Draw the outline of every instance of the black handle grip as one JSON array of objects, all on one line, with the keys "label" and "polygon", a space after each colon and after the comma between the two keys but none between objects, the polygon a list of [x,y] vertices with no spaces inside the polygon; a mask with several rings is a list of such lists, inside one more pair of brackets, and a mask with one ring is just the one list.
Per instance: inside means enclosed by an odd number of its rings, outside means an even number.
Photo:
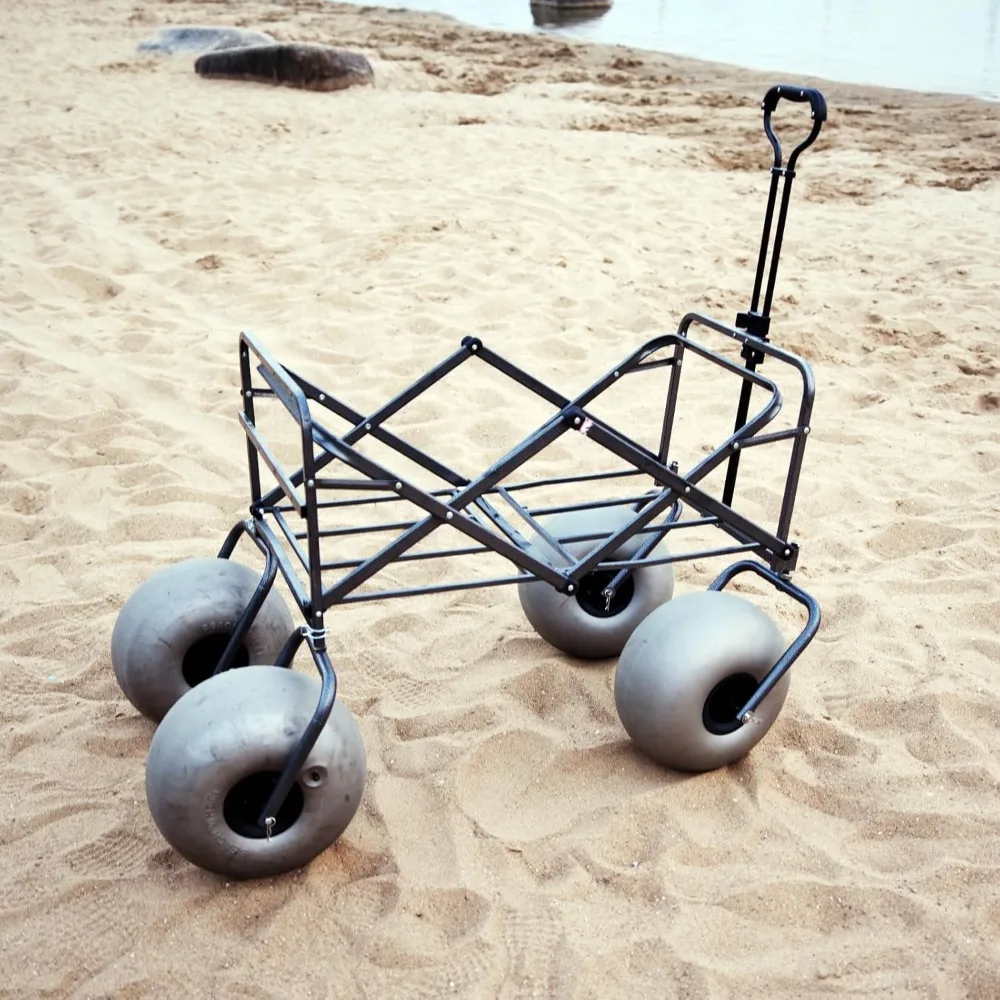
[{"label": "black handle grip", "polygon": [[774,151],[774,169],[781,169],[782,155],[781,145],[771,126],[771,115],[782,98],[797,103],[809,103],[812,110],[812,127],[810,133],[791,153],[786,169],[793,172],[798,156],[814,142],[827,118],[827,105],[824,97],[818,90],[785,84],[772,86],[763,97],[762,106],[764,113],[764,129]]},{"label": "black handle grip", "polygon": [[813,119],[821,123],[827,119],[827,107],[825,99],[821,92],[815,89],[786,85],[776,85],[769,89],[762,102],[762,107],[766,114],[770,114],[775,110],[780,99],[784,99],[798,103],[808,102],[811,106]]}]

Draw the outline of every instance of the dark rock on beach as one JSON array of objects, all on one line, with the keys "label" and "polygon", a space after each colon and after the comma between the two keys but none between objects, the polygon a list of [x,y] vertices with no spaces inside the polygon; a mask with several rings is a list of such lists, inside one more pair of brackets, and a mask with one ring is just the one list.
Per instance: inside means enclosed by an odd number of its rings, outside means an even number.
[{"label": "dark rock on beach", "polygon": [[275,43],[275,38],[263,32],[233,27],[188,25],[162,28],[151,38],[139,43],[138,52],[172,54],[179,52],[199,52]]},{"label": "dark rock on beach", "polygon": [[599,19],[610,10],[613,4],[610,0],[531,0],[530,6],[534,23],[538,26],[567,26]]},{"label": "dark rock on beach", "polygon": [[317,44],[283,43],[218,50],[205,53],[196,60],[195,69],[202,77],[249,80],[318,91],[332,91],[358,85],[371,85],[374,81],[373,70],[367,58],[360,54]]}]

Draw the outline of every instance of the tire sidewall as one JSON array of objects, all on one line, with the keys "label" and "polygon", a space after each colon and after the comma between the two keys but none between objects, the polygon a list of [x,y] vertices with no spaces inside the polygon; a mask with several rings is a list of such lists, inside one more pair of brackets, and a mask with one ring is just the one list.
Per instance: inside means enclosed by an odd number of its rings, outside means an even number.
[{"label": "tire sidewall", "polygon": [[[117,680],[127,698],[144,716],[158,722],[180,698],[192,689],[183,674],[185,656],[196,642],[214,634],[232,634],[259,582],[259,576],[247,566],[224,559],[196,559],[170,566],[151,577],[136,590],[123,607],[112,635],[112,660]],[[251,663],[272,663],[295,626],[281,596],[272,588],[243,642]]]},{"label": "tire sidewall", "polygon": [[708,591],[675,598],[670,605],[657,610],[638,627],[623,650],[614,679],[614,699],[622,724],[638,747],[655,760],[675,770],[701,772],[725,766],[745,756],[767,733],[782,709],[791,682],[787,671],[753,714],[754,719],[730,733],[718,734],[706,729],[703,714],[707,698],[722,680],[744,672],[760,683],[787,646],[777,626],[756,605],[730,593]]},{"label": "tire sidewall", "polygon": [[[323,785],[314,789],[298,783],[303,797],[302,811],[290,827],[269,840],[248,838],[232,830],[224,817],[225,798],[238,782],[260,771],[281,772],[319,699],[320,685],[315,679],[269,667],[252,666],[210,679],[179,701],[163,720],[151,744],[146,773],[147,805],[160,832],[182,856],[197,866],[231,878],[254,878],[283,873],[308,863],[339,837],[354,817],[364,791],[366,764],[363,742],[356,721],[343,701],[335,701],[331,716],[300,772],[320,767],[326,771]],[[259,670],[267,671],[267,697],[241,698],[241,689],[256,684]]]}]

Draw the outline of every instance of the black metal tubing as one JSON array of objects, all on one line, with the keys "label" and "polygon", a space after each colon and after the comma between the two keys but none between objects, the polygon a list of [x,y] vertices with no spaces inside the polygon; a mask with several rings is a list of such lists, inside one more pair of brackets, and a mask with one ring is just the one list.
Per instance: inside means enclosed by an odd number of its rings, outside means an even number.
[{"label": "black metal tubing", "polygon": [[[311,460],[313,472],[336,457],[363,474],[374,485],[392,484],[394,496],[354,499],[344,505],[406,498],[430,514],[419,522],[399,522],[373,527],[319,531],[317,518],[318,498],[305,508],[306,532],[292,532],[280,511],[257,504],[257,513],[274,516],[310,579],[310,598],[304,602],[294,584],[292,589],[305,613],[343,602],[352,591],[446,522],[478,541],[479,547],[459,550],[463,555],[489,550],[506,557],[522,570],[571,594],[582,578],[606,561],[608,556],[682,495],[702,514],[708,514],[741,545],[736,550],[751,549],[770,561],[772,567],[785,569],[794,564],[795,549],[697,490],[694,484],[745,442],[750,447],[757,432],[779,412],[782,396],[773,382],[692,341],[687,334],[695,323],[739,339],[748,339],[745,333],[698,314],[686,315],[676,332],[649,341],[572,401],[548,389],[476,341],[466,339],[461,349],[370,417],[365,419],[311,384],[280,369],[255,343],[253,349],[263,362],[259,370],[273,392],[297,419],[313,398],[347,418],[359,417],[349,435],[357,438],[376,429],[376,424],[473,355],[526,385],[553,404],[565,402],[563,410],[474,483],[429,458],[419,464],[453,481],[466,482],[465,489],[437,490],[432,494],[394,478],[391,472],[374,463],[311,418],[307,423],[311,439],[302,469],[286,478],[289,485],[306,484],[307,490],[354,488],[354,480],[308,480],[305,470]],[[563,433],[567,423],[601,443],[668,490],[644,499],[638,516],[585,559],[556,571],[548,561],[537,560],[522,537],[484,500],[487,493],[505,494],[499,480]],[[579,409],[627,373],[651,366],[650,357],[668,347],[689,349],[770,392],[767,405],[684,478],[653,454]],[[337,533],[356,534],[401,528],[405,533],[359,564],[329,590],[322,587],[322,571],[344,563],[328,564],[301,549],[299,538],[318,550],[320,539]],[[799,359],[767,344],[768,353],[799,368],[805,383],[800,423],[805,421],[812,404],[811,372]],[[471,503],[483,509],[504,534],[499,536],[463,511]],[[423,454],[379,427],[385,442],[410,457]],[[794,452],[788,481],[797,483],[802,447]],[[634,565],[620,569],[607,589],[611,595]],[[786,490],[782,521],[789,521],[794,497]],[[640,547],[639,558],[647,556],[659,539],[653,535]],[[515,504],[522,517],[537,525],[533,512]],[[288,494],[281,486],[262,501]],[[531,482],[512,485],[511,490],[541,485]],[[311,452],[313,442],[324,450],[318,457]],[[270,393],[250,390],[244,398]],[[780,437],[796,436],[799,431],[779,432]],[[563,477],[567,483],[592,477]],[[583,509],[583,504],[560,509]],[[717,554],[734,551],[724,547]],[[423,557],[415,553],[407,561]]]},{"label": "black metal tubing", "polygon": [[229,559],[239,541],[248,530],[247,522],[244,520],[235,524],[228,534],[219,551],[217,557],[223,559]]},{"label": "black metal tubing", "polygon": [[[563,485],[645,475],[641,470],[632,468],[614,472],[596,473],[519,483],[503,487],[503,492],[509,493],[555,485]],[[319,509],[333,509],[344,507],[369,506],[375,504],[401,502],[402,498],[393,492],[391,496],[356,498],[331,501],[318,501],[317,505]],[[546,513],[553,513],[569,509],[578,509],[578,504],[571,507],[531,508],[529,512],[536,516]],[[428,491],[431,496],[439,498],[452,498],[457,491],[452,488]],[[276,511],[286,513],[295,510],[292,506],[276,505],[268,508],[268,512]],[[607,505],[615,505],[624,501],[616,499],[612,501],[596,501],[590,506]],[[497,487],[484,491],[484,495],[501,494],[501,487]],[[337,531],[324,531],[320,532],[322,538],[335,535]],[[305,537],[304,532],[297,532],[296,537]],[[325,484],[326,480],[320,479],[318,485]]]},{"label": "black metal tubing", "polygon": [[[582,577],[598,568],[616,571],[609,592],[640,566],[751,552],[770,562],[770,569],[754,560],[737,561],[716,578],[710,589],[722,590],[739,572],[753,571],[808,609],[808,622],[739,713],[744,725],[819,629],[818,603],[788,580],[798,550],[788,537],[816,386],[807,363],[767,342],[769,318],[796,157],[815,140],[827,113],[820,92],[783,86],[770,89],[763,102],[765,131],[775,154],[751,307],[732,327],[692,312],[683,317],[676,333],[651,339],[573,400],[562,395],[468,336],[454,353],[367,418],[279,364],[246,332],[239,337],[243,410],[239,418],[247,438],[252,520],[234,527],[219,553],[228,558],[243,532],[266,554],[265,574],[239,625],[248,627],[280,570],[309,624],[290,635],[277,661],[287,668],[304,638],[308,640],[322,682],[319,703],[259,818],[262,826],[271,823],[330,714],[336,695],[336,675],[325,648],[324,611],[334,604],[541,580],[571,594]],[[470,358],[477,357],[554,406],[557,412],[474,482],[416,448],[382,426],[393,415]],[[734,432],[684,477],[668,458],[684,352],[691,351],[743,379]],[[586,407],[625,374],[661,367],[672,367],[658,452],[653,453],[587,412]],[[731,505],[741,449],[792,439],[793,444],[777,532],[773,535],[734,511]],[[515,576],[357,594],[356,590],[390,563],[488,552],[503,556],[520,568]],[[579,431],[632,466],[626,470],[505,485],[501,481],[570,429]],[[563,546],[570,540],[552,538],[535,519],[538,515],[615,504],[631,504],[636,516],[613,536],[580,536],[600,542],[586,557],[573,561]],[[641,496],[533,509],[512,498],[513,491],[642,474],[650,476],[658,488]],[[289,476],[257,432],[254,399],[274,395],[301,428],[302,466]],[[318,510],[406,500],[427,513],[422,520],[319,531]],[[803,380],[803,396],[795,429],[760,434],[781,409],[782,397],[776,385],[755,371],[767,355],[797,368]],[[814,122],[811,135],[796,148],[783,168],[780,145],[770,126],[771,113],[780,98],[811,103]],[[450,488],[428,492],[391,473],[352,447],[368,434],[448,484]],[[669,530],[714,523],[738,544],[655,558],[651,551]],[[390,530],[403,532],[369,559],[322,562],[320,539]],[[523,536],[486,498],[498,495],[571,564],[560,570],[535,556]],[[689,329],[697,324],[743,343],[743,367],[689,339]],[[478,544],[424,553],[408,551],[443,524],[450,524]],[[727,459],[729,463],[722,503],[698,488],[696,483]],[[309,402],[317,403],[352,425],[338,437],[313,419]],[[763,311],[758,311],[779,187],[784,179]],[[365,478],[317,477],[317,472],[338,459]],[[648,534],[632,559],[614,560],[611,556],[626,540]],[[273,519],[309,579],[305,587],[268,519]],[[768,390],[768,403],[751,419],[749,405],[754,386]],[[322,502],[319,492],[356,489],[365,497]],[[259,461],[267,463],[279,485],[262,495]],[[350,569],[336,585],[323,589],[324,570]],[[703,516],[689,522],[679,522],[682,498]],[[305,531],[293,531],[284,516],[294,510],[305,522]],[[254,367],[268,388],[253,387]],[[234,635],[223,661],[238,646]],[[653,358],[660,351],[673,348],[670,357]],[[652,524],[668,508],[665,522]],[[480,521],[483,514],[500,533]]]},{"label": "black metal tubing", "polygon": [[[568,430],[560,415],[542,427],[475,481],[457,493],[449,504],[445,505],[436,498],[403,480],[396,480],[396,493],[427,511],[429,515],[406,531],[324,593],[322,599],[324,609],[340,601],[351,591],[416,544],[442,524],[447,523],[517,564],[557,587],[561,587],[564,579],[549,564],[485,528],[477,521],[463,513],[463,508],[478,499],[485,490],[495,486],[507,475]],[[383,478],[383,469],[350,448],[350,463],[357,468],[375,469],[379,478]],[[316,439],[323,446],[322,436]]]},{"label": "black metal tubing", "polygon": [[[481,554],[495,551],[484,544],[462,548],[435,550],[399,556],[395,561],[402,563]],[[640,529],[636,534],[654,534],[656,542],[668,531],[708,525],[718,524],[717,518],[699,518],[675,524],[680,512],[680,504],[675,509],[663,524]],[[353,568],[362,565],[365,561],[364,557],[333,562],[325,562],[322,567],[324,571]],[[593,541],[607,537],[603,534],[583,534],[554,539],[559,544],[555,547],[564,546],[572,542]],[[597,504],[566,508],[572,510],[589,509]],[[602,568],[610,568],[610,564],[602,564]],[[640,565],[650,565],[649,560]],[[684,555],[681,559],[693,558]],[[363,531],[377,529],[359,529]]]},{"label": "black metal tubing", "polygon": [[[767,91],[762,102],[764,131],[773,149],[774,159],[750,310],[737,316],[737,325],[745,327],[754,337],[752,345],[745,345],[743,354],[747,370],[752,371],[765,359],[760,346],[767,341],[770,324],[770,315],[796,163],[798,156],[815,141],[827,117],[827,106],[822,94],[815,89],[778,85]],[[781,145],[771,126],[771,116],[781,98],[796,102],[808,102],[811,109],[812,126],[809,135],[795,147],[789,158],[787,166],[783,168]],[[723,493],[723,503],[731,505],[734,497],[740,457],[736,450],[730,458]],[[735,420],[735,430],[739,431],[746,419],[752,393],[751,382],[743,382]],[[759,309],[761,289],[769,251],[770,265],[762,310]],[[781,185],[780,205],[772,249],[771,236],[774,208]]]},{"label": "black metal tubing", "polygon": [[[367,418],[335,397],[328,394],[297,374],[286,370],[289,378],[305,398],[313,400],[354,426],[341,437],[345,444],[352,445],[368,434],[414,461],[453,485],[465,485],[468,480],[443,466],[380,426],[385,421],[473,355],[463,340],[463,346]],[[329,451],[316,458],[315,471],[319,471],[339,456]],[[281,494],[276,488],[260,500],[260,508],[272,507]],[[303,480],[303,469],[291,476],[292,484],[299,485]]]},{"label": "black metal tubing", "polygon": [[753,572],[768,582],[780,592],[792,598],[807,609],[808,615],[805,627],[762,680],[752,696],[736,715],[744,725],[754,721],[753,713],[804,650],[817,633],[821,622],[821,612],[817,601],[810,595],[796,586],[788,579],[751,560],[746,560],[731,565],[714,580],[708,589],[722,591],[734,577],[743,572]]},{"label": "black metal tubing", "polygon": [[[248,333],[242,331],[239,342],[241,361],[241,385],[244,402],[244,417],[247,418],[247,408],[254,396],[251,380],[250,354],[257,358],[256,369],[299,426],[303,466],[290,480],[293,485],[305,484],[305,500],[303,511],[308,533],[307,548],[309,583],[308,610],[318,607],[321,601],[322,589],[320,546],[316,489],[315,483],[316,463],[313,448],[313,424],[308,402],[302,390],[285,372],[284,368]],[[261,523],[258,514],[263,502],[260,492],[259,459],[257,450],[248,435],[250,446],[250,474],[252,490],[251,510],[255,523]],[[298,599],[301,588],[287,581]],[[306,603],[299,601],[301,609],[308,615]],[[279,558],[279,565],[288,580],[288,575]],[[284,491],[280,489],[271,492],[281,496]]]},{"label": "black metal tubing", "polygon": [[[541,384],[476,341],[463,340],[463,351],[457,352],[368,420],[361,417],[349,433],[354,438],[374,430],[378,420],[397,410],[473,354],[554,403],[565,403],[563,409],[486,474],[458,491],[434,491],[449,498],[448,504],[402,480],[394,480],[394,492],[426,510],[430,516],[409,526],[402,535],[326,591],[318,579],[324,564],[295,544],[294,550],[310,576],[311,607],[326,609],[405,552],[441,524],[449,523],[533,575],[572,593],[578,580],[679,497],[667,491],[655,499],[645,498],[642,512],[587,560],[558,573],[547,563],[534,558],[525,541],[484,499],[486,492],[500,492],[499,481],[563,433],[568,422],[578,430],[595,426],[595,419],[578,408],[593,399],[624,375],[650,363],[647,359],[665,347],[675,346],[683,339],[687,348],[769,391],[770,399],[758,416],[683,479],[658,463],[657,456],[616,432],[614,450],[635,468],[652,475],[658,483],[685,487],[685,498],[705,504],[704,494],[692,493],[692,484],[711,470],[739,436],[746,438],[772,419],[780,408],[781,396],[774,383],[687,339],[687,328],[695,321],[730,332],[715,321],[692,314],[684,319],[678,332],[653,339],[633,353],[571,402]],[[306,458],[314,470],[336,457],[377,483],[392,482],[393,474],[354,449],[349,443],[310,419],[308,423],[311,439]],[[309,397],[350,419],[360,416],[313,386],[280,370],[255,344],[254,351],[264,362],[259,370],[294,418],[300,415]],[[502,538],[462,512],[472,502],[484,510],[505,534]],[[730,511],[721,524],[742,543],[747,543],[746,520]],[[307,504],[305,540],[312,548],[324,535],[315,524],[316,504]],[[291,542],[292,534],[277,510],[264,508],[264,500],[276,499],[287,491],[277,488],[258,504],[258,511],[278,516],[282,530]],[[780,541],[769,535],[755,540],[769,550],[783,549]],[[421,463],[425,468],[437,466],[449,480],[464,478],[429,459]],[[291,485],[302,484],[305,469],[286,477]],[[323,488],[313,480],[305,479],[307,490]],[[311,452],[313,442],[327,454],[317,457]],[[399,440],[387,434],[384,441],[392,446]],[[417,453],[403,442],[399,442],[408,452]],[[656,543],[649,539],[646,552]],[[521,489],[537,484],[517,484]]]},{"label": "black metal tubing", "polygon": [[272,823],[279,810],[324,727],[330,715],[336,698],[337,684],[336,674],[325,648],[324,632],[307,630],[305,636],[308,640],[321,679],[321,690],[317,707],[289,757],[279,779],[258,818],[258,823],[267,830]]},{"label": "black metal tubing", "polygon": [[302,539],[306,537],[306,533],[293,533],[292,528],[288,524],[282,512],[273,510],[270,512],[281,530],[289,545],[302,567],[308,572],[309,567],[308,558],[308,554],[304,551],[299,543]]},{"label": "black metal tubing", "polygon": [[578,564],[574,572],[583,575],[596,569],[598,563],[635,533],[631,528],[643,526],[656,511],[679,497],[690,506],[701,513],[716,518],[720,528],[742,543],[754,542],[763,555],[767,554],[775,561],[781,562],[793,555],[787,543],[755,525],[694,485],[727,457],[724,448],[718,448],[685,477],[678,475],[647,452],[640,451],[610,428],[591,418],[591,426],[587,429],[588,436],[621,457],[631,460],[657,481],[669,488],[631,523],[615,535],[604,545]]},{"label": "black metal tubing", "polygon": [[[311,619],[314,614],[313,604],[310,592],[301,582],[284,548],[281,544],[277,536],[262,516],[257,516],[254,520],[256,533],[271,549],[278,564],[279,569],[288,586],[295,601],[304,617]],[[304,560],[302,564],[311,577],[311,568]]]},{"label": "black metal tubing", "polygon": [[[600,473],[591,473],[565,477],[556,477],[513,484],[503,487],[508,493],[528,489],[536,489],[556,485],[564,485],[644,475],[640,470],[630,468]],[[402,499],[396,495],[368,498],[352,498],[344,500],[318,501],[316,506],[320,509],[329,509],[386,503],[398,502]],[[455,494],[455,489],[440,489],[428,492],[435,497],[451,497]],[[269,511],[290,511],[295,508],[276,505],[268,507]],[[497,488],[484,491],[484,496],[499,492]]]},{"label": "black metal tubing", "polygon": [[[810,422],[815,396],[815,380],[810,366],[799,357],[768,342],[754,337],[745,331],[694,312],[683,317],[677,334],[685,339],[678,342],[675,357],[677,362],[672,373],[664,416],[659,455],[661,461],[666,462],[668,458],[682,366],[680,362],[683,350],[692,348],[693,343],[687,339],[690,327],[695,325],[707,328],[744,344],[744,355],[751,353],[770,357],[795,369],[801,378],[802,395],[796,426],[787,430],[761,435],[746,435],[745,430],[749,405],[749,394],[746,409],[740,408],[741,417],[727,443],[731,451],[727,480],[735,486],[734,459],[746,448],[785,439],[794,439],[786,477],[782,508],[776,533],[783,538],[788,538],[804,453],[805,440],[810,431]],[[743,368],[732,366],[741,374],[756,375],[756,365]],[[756,382],[748,377],[743,382],[743,393]],[[731,505],[733,497],[724,490],[723,503]]]},{"label": "black metal tubing", "polygon": [[301,626],[293,632],[280,651],[275,659],[274,666],[284,668],[290,667],[298,650],[308,634],[308,628],[305,626]]},{"label": "black metal tubing", "polygon": [[276,555],[269,546],[259,539],[253,521],[237,523],[231,530],[219,552],[219,558],[229,559],[240,537],[245,534],[265,556],[265,570],[250,601],[238,620],[231,636],[213,671],[213,676],[230,669],[236,655],[243,643],[276,579],[278,565]]}]

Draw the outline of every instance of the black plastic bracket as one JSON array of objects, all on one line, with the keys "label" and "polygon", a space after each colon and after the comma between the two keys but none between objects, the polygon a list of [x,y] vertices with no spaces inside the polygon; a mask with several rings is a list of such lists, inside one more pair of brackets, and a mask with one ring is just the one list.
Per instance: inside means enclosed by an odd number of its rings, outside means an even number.
[{"label": "black plastic bracket", "polygon": [[790,541],[783,550],[773,556],[770,561],[772,570],[782,576],[788,576],[796,569],[799,552],[799,544]]},{"label": "black plastic bracket", "polygon": [[751,335],[766,340],[768,336],[770,324],[770,316],[751,311],[738,313],[735,324],[738,329],[744,330]]}]

